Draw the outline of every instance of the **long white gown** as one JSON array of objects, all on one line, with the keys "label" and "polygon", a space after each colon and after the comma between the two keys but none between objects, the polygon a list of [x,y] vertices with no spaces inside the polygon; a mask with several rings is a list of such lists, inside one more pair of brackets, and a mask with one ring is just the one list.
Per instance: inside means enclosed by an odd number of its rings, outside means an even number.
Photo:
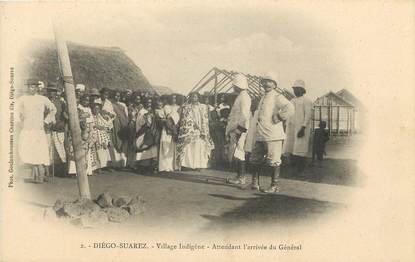
[{"label": "long white gown", "polygon": [[[20,97],[17,102],[18,104],[18,113],[19,117],[17,120],[21,120],[23,126],[18,139],[18,151],[20,159],[23,163],[37,165],[50,165],[50,157],[49,146],[46,134],[44,130],[44,125],[53,122],[55,118],[56,108],[52,102],[47,97],[36,94],[34,95],[25,95]],[[47,113],[45,118],[45,112]]]},{"label": "long white gown", "polygon": [[[200,138],[196,139],[185,147],[183,153],[183,157],[182,161],[181,166],[194,169],[207,168],[210,155],[211,148],[206,146],[205,141]],[[205,105],[199,104],[197,105],[192,105],[192,116],[196,125],[202,126],[202,118],[203,110],[205,110]]]},{"label": "long white gown", "polygon": [[[295,114],[289,118],[287,122],[286,131],[286,140],[284,141],[283,152],[286,153],[291,153],[291,154],[304,157],[308,155],[310,138],[311,132],[311,125],[312,111],[313,105],[311,100],[305,96],[300,97],[291,100],[295,108]],[[299,139],[296,134],[298,133],[302,126],[305,126],[305,135]]]},{"label": "long white gown", "polygon": [[[176,144],[173,140],[173,136],[167,133],[165,128],[163,128],[161,135],[159,153],[159,162],[158,171],[173,171],[179,169],[176,163]],[[175,105],[171,106],[172,105],[165,105],[164,110],[165,118],[171,117],[173,120],[175,125],[177,125],[179,118],[179,114],[178,112],[179,106]]]}]

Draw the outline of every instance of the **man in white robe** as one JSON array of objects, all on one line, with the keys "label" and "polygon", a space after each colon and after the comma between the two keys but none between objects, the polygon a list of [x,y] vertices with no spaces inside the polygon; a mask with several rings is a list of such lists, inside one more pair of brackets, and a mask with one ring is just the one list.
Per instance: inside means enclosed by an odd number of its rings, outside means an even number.
[{"label": "man in white robe", "polygon": [[235,161],[237,170],[237,177],[226,181],[231,184],[245,184],[245,152],[244,148],[247,131],[249,127],[249,122],[251,115],[250,111],[251,107],[251,98],[248,93],[248,83],[246,77],[241,74],[237,74],[233,80],[233,89],[238,95],[233,105],[229,115],[225,133],[226,140],[228,141],[228,161],[230,162]]},{"label": "man in white robe", "polygon": [[291,154],[295,159],[294,163],[300,172],[304,169],[305,158],[308,153],[311,131],[311,123],[313,104],[311,100],[305,95],[306,93],[305,84],[303,80],[296,80],[293,85],[293,90],[296,98],[292,99],[291,101],[295,108],[295,112],[293,116],[288,119],[286,129],[286,140],[284,144],[284,154]]},{"label": "man in white robe", "polygon": [[51,125],[55,123],[56,106],[46,97],[38,94],[39,90],[39,81],[30,79],[26,82],[27,88],[28,86],[27,95],[22,96],[17,100],[18,108],[18,121],[21,121],[22,128],[19,135],[18,146],[18,151],[21,163],[31,165],[32,175],[35,183],[41,183],[46,180],[45,175],[48,176],[48,171],[46,167],[50,165],[50,155],[49,146],[46,133],[45,132],[45,125]]}]

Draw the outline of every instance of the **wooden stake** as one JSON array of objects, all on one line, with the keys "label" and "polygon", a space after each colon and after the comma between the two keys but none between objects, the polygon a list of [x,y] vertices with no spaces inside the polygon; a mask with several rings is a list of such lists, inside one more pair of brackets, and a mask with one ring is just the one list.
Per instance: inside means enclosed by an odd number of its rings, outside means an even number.
[{"label": "wooden stake", "polygon": [[64,82],[65,93],[68,110],[69,120],[69,130],[72,138],[77,176],[80,197],[83,198],[91,199],[90,189],[86,172],[86,165],[85,152],[82,147],[81,132],[79,122],[75,92],[74,82],[71,69],[69,56],[67,46],[62,34],[55,23],[53,23],[55,37],[59,62],[61,67],[60,69]]}]

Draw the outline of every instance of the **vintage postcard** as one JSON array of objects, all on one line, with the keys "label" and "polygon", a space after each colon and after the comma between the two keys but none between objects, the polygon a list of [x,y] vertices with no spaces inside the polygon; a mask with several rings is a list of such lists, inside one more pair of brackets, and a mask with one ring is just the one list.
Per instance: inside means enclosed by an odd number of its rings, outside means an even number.
[{"label": "vintage postcard", "polygon": [[415,1],[216,1],[155,1],[8,1],[0,3],[1,158],[0,261],[266,261],[415,261],[415,165],[415,88]]}]

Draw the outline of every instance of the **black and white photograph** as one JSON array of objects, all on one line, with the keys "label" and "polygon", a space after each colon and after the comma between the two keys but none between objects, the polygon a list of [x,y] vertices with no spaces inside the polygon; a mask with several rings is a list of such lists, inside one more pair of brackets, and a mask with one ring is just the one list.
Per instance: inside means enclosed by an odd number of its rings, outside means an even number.
[{"label": "black and white photograph", "polygon": [[1,230],[0,261],[144,261],[212,259],[218,261],[405,261],[415,259],[414,230],[414,75],[415,69],[414,2],[410,1],[144,1],[4,2],[0,4],[0,31],[2,130]]}]

